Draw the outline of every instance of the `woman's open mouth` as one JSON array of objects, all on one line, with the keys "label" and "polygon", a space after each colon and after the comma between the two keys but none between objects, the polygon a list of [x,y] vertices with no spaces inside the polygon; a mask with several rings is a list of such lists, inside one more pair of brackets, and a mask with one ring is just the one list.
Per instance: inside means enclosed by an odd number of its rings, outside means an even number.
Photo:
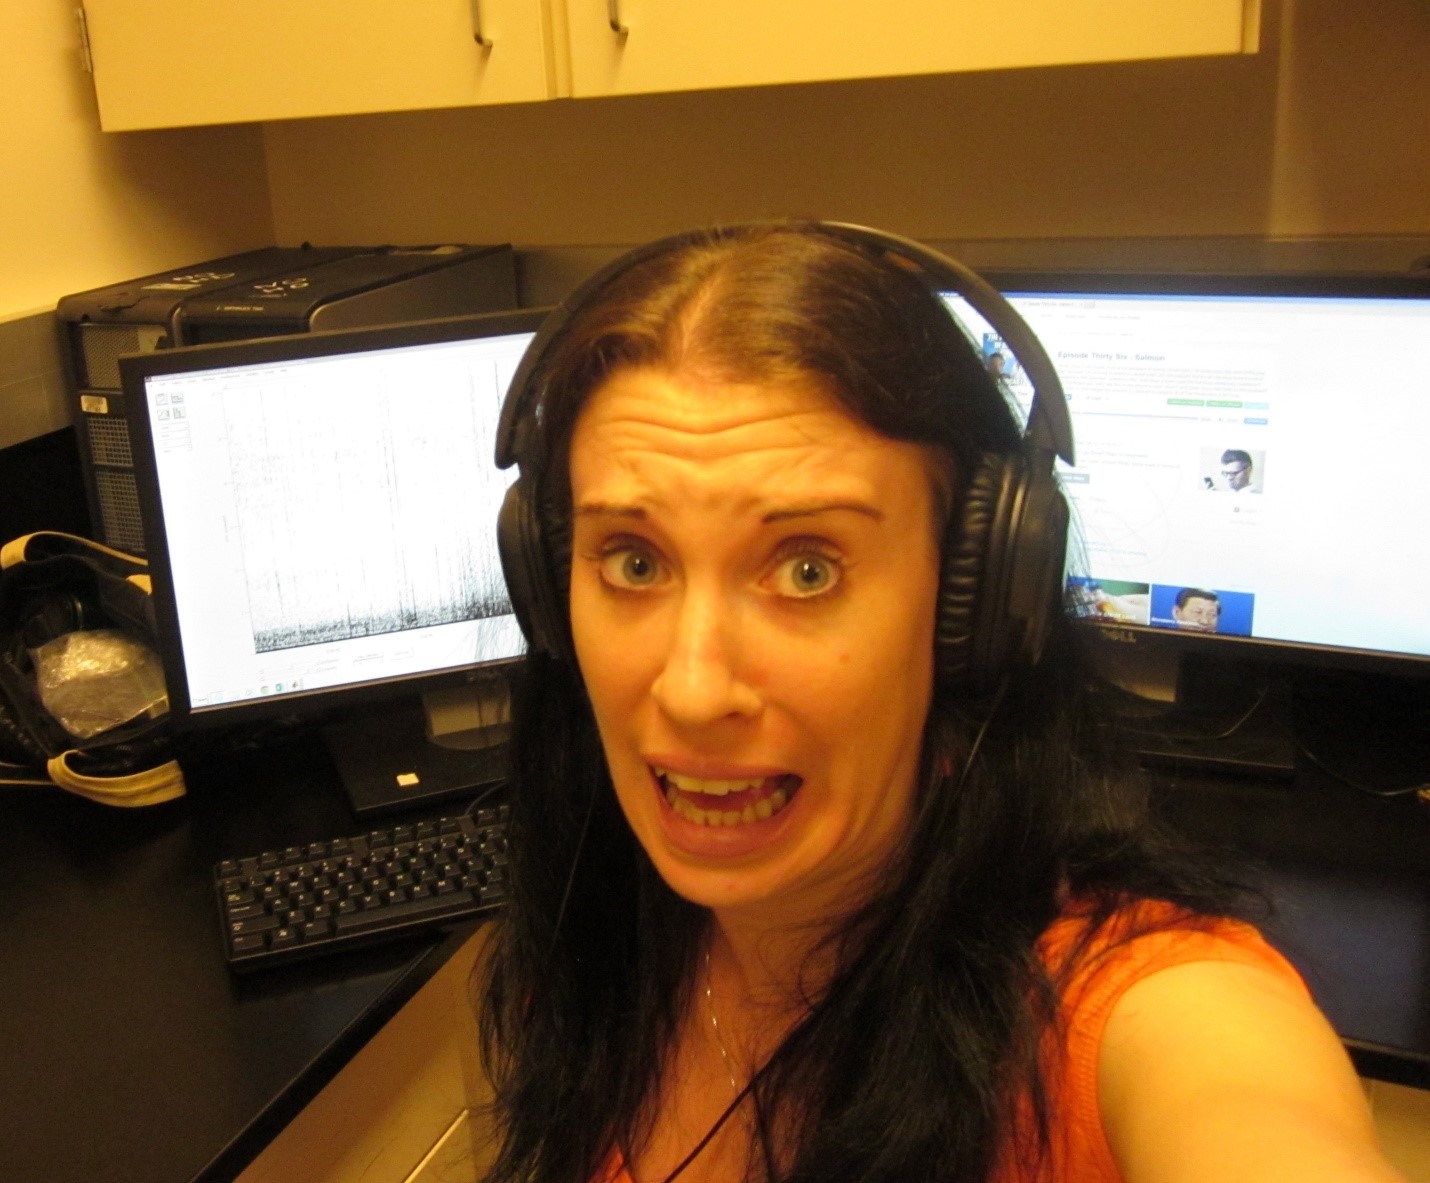
[{"label": "woman's open mouth", "polygon": [[669,806],[680,817],[695,824],[713,827],[736,826],[767,820],[786,808],[802,784],[802,778],[791,773],[757,778],[731,779],[707,779],[684,775],[653,766],[652,772]]}]

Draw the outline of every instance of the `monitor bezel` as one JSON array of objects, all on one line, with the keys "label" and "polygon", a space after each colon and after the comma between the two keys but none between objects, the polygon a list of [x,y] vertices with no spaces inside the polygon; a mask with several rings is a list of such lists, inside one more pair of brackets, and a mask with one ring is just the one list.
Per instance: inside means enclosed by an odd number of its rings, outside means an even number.
[{"label": "monitor bezel", "polygon": [[[1430,274],[1366,272],[1146,272],[1007,268],[984,270],[983,277],[1006,297],[1022,294],[1081,295],[1279,297],[1318,299],[1430,300]],[[1415,676],[1430,673],[1430,655],[1365,649],[1272,638],[1186,632],[1156,626],[1074,617],[1074,625],[1101,645],[1139,648],[1150,654],[1161,653],[1274,665],[1285,664]],[[1086,574],[1069,566],[1069,575]]]},{"label": "monitor bezel", "polygon": [[162,524],[162,504],[145,385],[150,377],[503,336],[537,331],[548,310],[543,308],[468,315],[355,329],[341,329],[190,346],[120,357],[119,366],[139,504],[151,577],[159,656],[164,670],[171,722],[180,731],[197,731],[289,717],[321,719],[346,708],[477,683],[520,663],[520,657],[424,673],[404,675],[354,685],[318,688],[194,710],[191,702],[167,539]]}]

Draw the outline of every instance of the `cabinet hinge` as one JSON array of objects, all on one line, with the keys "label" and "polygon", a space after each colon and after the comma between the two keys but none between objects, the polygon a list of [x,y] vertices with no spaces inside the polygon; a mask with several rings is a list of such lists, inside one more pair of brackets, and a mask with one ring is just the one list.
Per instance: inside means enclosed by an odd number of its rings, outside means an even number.
[{"label": "cabinet hinge", "polygon": [[87,13],[82,4],[75,8],[75,13],[79,34],[79,45],[81,57],[81,63],[85,71],[91,74],[95,72],[87,20]]}]

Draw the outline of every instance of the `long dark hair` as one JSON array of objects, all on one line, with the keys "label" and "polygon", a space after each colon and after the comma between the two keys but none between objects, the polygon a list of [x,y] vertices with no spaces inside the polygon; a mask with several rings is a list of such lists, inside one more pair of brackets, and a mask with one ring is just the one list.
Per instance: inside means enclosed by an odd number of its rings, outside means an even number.
[{"label": "long dark hair", "polygon": [[[1047,1122],[1057,1103],[1045,1085],[1044,1036],[1056,1022],[1058,986],[1034,946],[1071,897],[1090,909],[1089,934],[1130,898],[1163,898],[1197,914],[1235,911],[1233,888],[1183,855],[1150,825],[1090,707],[1088,675],[1073,632],[1059,623],[1041,664],[1006,680],[999,703],[937,696],[925,726],[914,821],[876,896],[835,920],[828,942],[838,970],[753,1086],[763,1137],[750,1177],[797,1181],[982,1181],[989,1176],[1017,1106],[1026,1102],[1034,1119],[1033,1154],[1047,1147]],[[576,663],[535,655],[518,676],[513,710],[512,895],[482,981],[482,1045],[502,1138],[491,1183],[587,1183],[616,1146],[635,1153],[650,1133],[661,1075],[690,997],[709,916],[668,889],[628,829],[617,803]],[[1020,433],[1003,398],[951,317],[920,279],[819,228],[794,225],[719,235],[652,258],[623,275],[575,318],[540,374],[541,451],[533,463],[553,570],[569,570],[569,438],[583,401],[608,375],[625,366],[654,365],[735,381],[819,380],[862,420],[889,437],[932,445],[948,460],[946,497],[954,509],[981,454],[1017,448]]]}]

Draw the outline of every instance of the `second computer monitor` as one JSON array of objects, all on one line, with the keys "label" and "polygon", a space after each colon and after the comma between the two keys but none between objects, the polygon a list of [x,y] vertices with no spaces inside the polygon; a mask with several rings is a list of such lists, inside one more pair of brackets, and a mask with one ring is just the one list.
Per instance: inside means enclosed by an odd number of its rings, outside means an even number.
[{"label": "second computer monitor", "polygon": [[164,663],[174,714],[180,725],[227,724],[261,716],[318,714],[357,700],[415,701],[418,692],[473,682],[521,657],[525,646],[506,592],[496,545],[496,515],[513,473],[495,469],[494,434],[505,391],[542,314],[514,313],[170,351],[126,359],[122,365],[130,407]]},{"label": "second computer monitor", "polygon": [[[1418,515],[1430,442],[1430,282],[1404,278],[1325,276],[1166,276],[1040,274],[993,277],[1048,350],[1065,387],[1076,433],[1078,464],[1059,470],[1076,518],[1072,599],[1110,626],[1126,626],[1124,641],[1189,645],[1206,654],[1234,651],[1320,662],[1426,669],[1430,661],[1430,618],[1423,609],[1423,589],[1430,584],[1430,549],[1421,543]],[[960,299],[948,297],[1010,402],[1025,408],[1031,389],[1015,357]]]}]

